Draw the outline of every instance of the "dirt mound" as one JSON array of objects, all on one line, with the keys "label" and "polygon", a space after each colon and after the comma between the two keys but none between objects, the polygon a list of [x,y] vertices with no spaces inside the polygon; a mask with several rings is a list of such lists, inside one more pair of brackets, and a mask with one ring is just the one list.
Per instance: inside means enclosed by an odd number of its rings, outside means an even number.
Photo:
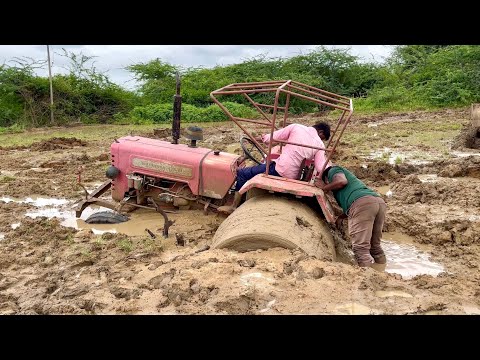
[{"label": "dirt mound", "polygon": [[165,138],[171,136],[172,136],[172,130],[168,128],[164,128],[160,129],[154,129],[153,131],[153,135],[157,138]]},{"label": "dirt mound", "polygon": [[16,239],[20,238],[24,241],[32,244],[36,246],[48,244],[50,246],[56,242],[71,239],[76,232],[73,228],[65,228],[60,226],[58,219],[48,219],[44,217],[41,217],[33,219],[26,217],[21,221],[20,226],[6,234],[4,241],[7,243],[15,242]]},{"label": "dirt mound", "polygon": [[439,176],[446,177],[471,177],[480,178],[480,156],[470,156],[468,157],[464,157],[452,159],[435,161],[430,164],[424,165],[421,172],[426,173],[438,174]]},{"label": "dirt mound", "polygon": [[67,149],[75,147],[80,147],[87,146],[87,142],[76,138],[55,137],[50,139],[41,141],[41,142],[34,143],[30,146],[30,150],[39,151],[48,151],[60,149]]},{"label": "dirt mound", "polygon": [[24,212],[30,207],[29,204],[11,202],[7,203],[0,200],[0,213],[2,214],[0,218],[0,233],[6,233],[12,230],[11,225],[13,223],[20,222],[18,219],[18,214]]},{"label": "dirt mound", "polygon": [[404,122],[421,121],[426,119],[449,118],[467,118],[469,110],[467,109],[439,109],[441,110],[429,111],[420,110],[408,112],[389,112],[374,114],[362,115],[354,114],[351,122],[364,124],[373,123],[386,124],[398,122]]},{"label": "dirt mound", "polygon": [[452,145],[452,149],[462,149],[466,148],[473,149],[480,149],[480,128],[473,127],[469,124],[470,125],[464,125],[461,131],[454,140]]},{"label": "dirt mound", "polygon": [[384,185],[402,178],[403,176],[411,174],[416,171],[416,166],[405,164],[394,165],[379,161],[364,161],[364,164],[346,165],[347,169],[354,173],[361,181],[374,182],[376,186]]},{"label": "dirt mound", "polygon": [[428,204],[437,204],[454,205],[464,207],[475,207],[480,206],[480,182],[470,181],[454,181],[450,179],[442,179],[440,178],[433,182],[421,182],[419,178],[415,175],[409,175],[394,184],[391,188],[392,194],[392,198],[406,204],[413,204],[417,203]]},{"label": "dirt mound", "polygon": [[35,264],[42,268],[48,266],[50,266],[58,261],[55,255],[59,246],[73,239],[74,229],[60,227],[58,220],[54,219],[39,218],[35,219],[27,218],[21,220],[20,226],[6,233],[4,238],[1,243],[0,260],[0,270],[4,271],[8,269],[13,270],[17,267],[23,267]]},{"label": "dirt mound", "polygon": [[[227,129],[215,127],[205,127],[203,130],[203,140],[197,142],[197,146],[210,148],[221,151],[232,152],[228,146],[236,143],[239,144],[239,131],[236,129]],[[153,132],[141,132],[134,134],[139,136],[161,140],[170,142],[172,141],[171,128],[166,128],[164,129],[154,129]],[[190,140],[185,137],[186,133],[186,128],[181,128],[179,143],[184,144],[190,143]]]},{"label": "dirt mound", "polygon": [[444,216],[427,211],[422,205],[417,207],[397,208],[388,212],[386,228],[390,231],[397,229],[402,231],[409,235],[414,237],[421,243],[439,245],[452,244],[461,245],[480,244],[480,222],[469,220],[465,218],[454,218],[453,214],[451,219],[449,219],[447,206],[443,210]]}]

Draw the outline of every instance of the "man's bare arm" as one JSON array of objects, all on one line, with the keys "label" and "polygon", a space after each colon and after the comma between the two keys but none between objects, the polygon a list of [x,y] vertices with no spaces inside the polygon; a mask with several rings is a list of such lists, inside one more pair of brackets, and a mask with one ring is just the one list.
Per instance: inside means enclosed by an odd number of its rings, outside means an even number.
[{"label": "man's bare arm", "polygon": [[338,173],[333,176],[332,182],[328,184],[324,184],[324,183],[320,181],[315,181],[315,185],[320,188],[324,191],[338,190],[344,187],[348,184],[348,180],[347,179],[343,173]]}]

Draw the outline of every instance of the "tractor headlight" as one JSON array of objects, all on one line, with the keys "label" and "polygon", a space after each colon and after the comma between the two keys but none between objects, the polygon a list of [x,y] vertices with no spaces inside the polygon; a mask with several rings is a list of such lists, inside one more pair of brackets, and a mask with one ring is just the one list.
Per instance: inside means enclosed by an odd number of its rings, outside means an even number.
[{"label": "tractor headlight", "polygon": [[107,170],[106,171],[106,177],[112,179],[116,178],[120,173],[120,170],[114,166],[109,166]]}]

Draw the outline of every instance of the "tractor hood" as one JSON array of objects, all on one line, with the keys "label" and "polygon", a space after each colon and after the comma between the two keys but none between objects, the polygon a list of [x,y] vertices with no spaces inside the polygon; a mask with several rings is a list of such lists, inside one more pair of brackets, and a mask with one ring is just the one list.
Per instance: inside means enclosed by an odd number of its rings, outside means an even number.
[{"label": "tractor hood", "polygon": [[133,173],[187,183],[194,195],[200,195],[218,199],[223,198],[233,184],[236,174],[238,155],[215,151],[205,148],[197,147],[193,148],[183,144],[174,144],[164,141],[137,136],[128,136],[119,139],[111,145],[112,165],[120,170],[119,175],[112,182],[112,194],[115,200],[122,200],[127,189],[127,174]]}]

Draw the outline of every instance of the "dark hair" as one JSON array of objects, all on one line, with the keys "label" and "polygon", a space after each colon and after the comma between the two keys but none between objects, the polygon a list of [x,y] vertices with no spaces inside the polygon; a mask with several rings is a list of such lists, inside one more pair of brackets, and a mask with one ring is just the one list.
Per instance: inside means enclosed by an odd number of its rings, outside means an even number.
[{"label": "dark hair", "polygon": [[322,174],[322,178],[323,182],[325,182],[325,178],[327,177],[329,170],[333,167],[331,166],[329,167],[327,167]]},{"label": "dark hair", "polygon": [[324,122],[320,122],[312,126],[318,131],[322,130],[325,136],[325,137],[327,141],[330,137],[330,125]]}]

